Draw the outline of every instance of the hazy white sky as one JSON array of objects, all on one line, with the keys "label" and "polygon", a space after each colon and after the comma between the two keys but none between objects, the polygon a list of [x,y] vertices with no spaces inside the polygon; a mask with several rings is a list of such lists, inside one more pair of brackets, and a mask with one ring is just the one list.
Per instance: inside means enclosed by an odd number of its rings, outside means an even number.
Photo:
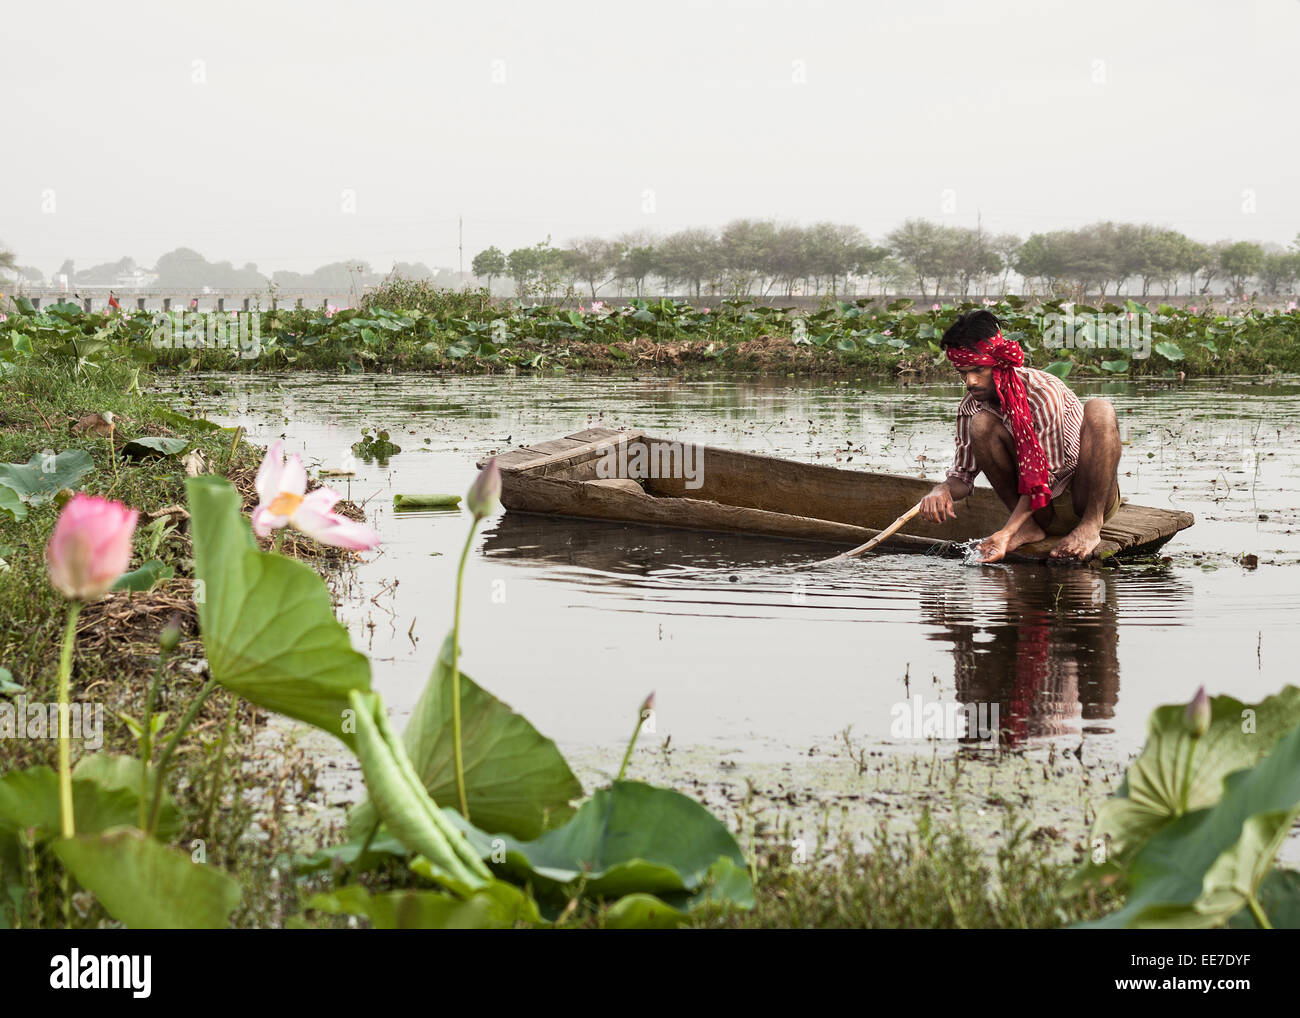
[{"label": "hazy white sky", "polygon": [[128,254],[145,264],[180,244],[269,273],[358,256],[383,271],[396,259],[456,267],[457,214],[464,214],[465,267],[478,250],[638,229],[663,232],[745,216],[854,222],[876,238],[911,215],[1026,234],[1107,218],[1168,224],[1199,238],[1290,242],[1300,230],[1295,40],[1300,39],[1300,0],[1029,2],[701,0],[634,5],[607,2],[307,3],[94,2],[9,5],[0,83],[8,130],[0,172],[0,241],[49,275],[69,256],[82,268]]}]

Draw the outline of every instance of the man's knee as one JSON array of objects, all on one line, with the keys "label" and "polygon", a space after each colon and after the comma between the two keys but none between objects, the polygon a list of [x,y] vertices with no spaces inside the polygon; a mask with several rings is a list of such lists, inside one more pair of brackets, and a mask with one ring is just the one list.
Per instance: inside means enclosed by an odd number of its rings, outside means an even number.
[{"label": "man's knee", "polygon": [[985,445],[1008,434],[1007,430],[1000,420],[992,412],[981,412],[975,414],[970,421],[969,427],[972,440],[979,445]]},{"label": "man's knee", "polygon": [[1083,405],[1084,423],[1094,428],[1111,429],[1118,429],[1117,415],[1112,403],[1106,399],[1098,397],[1089,400]]}]

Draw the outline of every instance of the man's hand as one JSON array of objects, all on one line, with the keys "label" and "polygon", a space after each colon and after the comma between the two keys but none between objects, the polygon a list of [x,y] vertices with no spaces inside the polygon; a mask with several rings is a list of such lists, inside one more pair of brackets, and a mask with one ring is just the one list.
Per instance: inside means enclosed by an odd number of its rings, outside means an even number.
[{"label": "man's hand", "polygon": [[940,524],[944,523],[949,519],[955,519],[956,516],[952,494],[946,483],[940,483],[921,501],[919,514],[923,519],[933,523]]},{"label": "man's hand", "polygon": [[988,537],[979,545],[978,550],[981,557],[980,562],[989,563],[1000,561],[1007,554],[1011,540],[1011,535],[1005,531],[998,531]]}]

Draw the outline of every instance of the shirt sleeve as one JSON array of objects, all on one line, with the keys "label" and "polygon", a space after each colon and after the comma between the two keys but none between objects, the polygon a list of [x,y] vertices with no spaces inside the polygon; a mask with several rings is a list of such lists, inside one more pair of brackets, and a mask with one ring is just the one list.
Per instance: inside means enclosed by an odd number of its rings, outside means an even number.
[{"label": "shirt sleeve", "polygon": [[948,477],[956,477],[973,488],[978,471],[974,456],[970,433],[970,415],[958,413],[956,421],[955,454],[952,467],[948,473]]}]

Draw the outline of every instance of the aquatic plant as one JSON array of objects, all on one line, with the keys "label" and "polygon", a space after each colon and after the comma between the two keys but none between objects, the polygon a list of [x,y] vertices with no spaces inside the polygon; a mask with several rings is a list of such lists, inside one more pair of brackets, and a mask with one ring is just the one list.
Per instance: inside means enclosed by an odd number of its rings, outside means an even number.
[{"label": "aquatic plant", "polygon": [[[112,358],[191,369],[202,366],[237,368],[333,367],[362,372],[373,366],[493,370],[507,365],[534,371],[584,363],[633,359],[632,345],[648,343],[703,360],[739,364],[774,338],[784,339],[824,369],[837,366],[888,373],[945,370],[937,339],[963,310],[986,306],[1002,319],[1005,333],[1022,343],[1031,363],[1062,376],[1088,375],[1102,378],[1196,374],[1267,373],[1300,369],[1300,311],[1247,308],[1221,312],[1132,301],[1094,306],[1056,300],[1030,301],[1014,296],[917,308],[910,299],[861,298],[853,301],[829,299],[816,311],[755,304],[747,298],[726,299],[704,308],[671,299],[634,299],[620,309],[595,304],[582,310],[550,304],[492,301],[480,292],[437,291],[426,286],[394,286],[359,307],[339,311],[295,309],[248,312],[257,321],[256,340],[230,341],[230,317],[227,313],[89,312],[70,302],[36,308],[19,298],[16,313],[0,323],[0,360],[53,359],[83,373]],[[157,344],[159,331],[180,339]]]},{"label": "aquatic plant", "polygon": [[1096,927],[1197,927],[1231,925],[1269,926],[1294,924],[1300,917],[1300,872],[1273,868],[1277,852],[1300,812],[1300,688],[1291,687],[1257,704],[1245,704],[1229,696],[1206,698],[1202,689],[1189,704],[1158,707],[1149,721],[1147,742],[1116,794],[1099,809],[1090,838],[1091,856],[1066,886],[1071,895],[1089,888],[1119,886],[1127,891],[1127,903],[1111,915],[1086,925]]}]

